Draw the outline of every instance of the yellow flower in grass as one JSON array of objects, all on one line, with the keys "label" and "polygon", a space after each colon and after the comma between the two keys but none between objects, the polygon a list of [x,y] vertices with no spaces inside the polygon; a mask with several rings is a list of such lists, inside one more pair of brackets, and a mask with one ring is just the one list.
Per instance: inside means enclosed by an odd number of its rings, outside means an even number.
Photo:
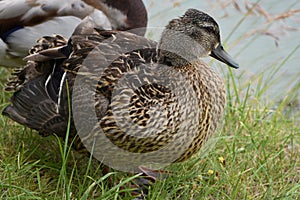
[{"label": "yellow flower in grass", "polygon": [[209,169],[207,172],[208,175],[210,175],[214,174],[214,170]]},{"label": "yellow flower in grass", "polygon": [[221,164],[225,164],[225,160],[224,157],[220,156],[218,159]]}]

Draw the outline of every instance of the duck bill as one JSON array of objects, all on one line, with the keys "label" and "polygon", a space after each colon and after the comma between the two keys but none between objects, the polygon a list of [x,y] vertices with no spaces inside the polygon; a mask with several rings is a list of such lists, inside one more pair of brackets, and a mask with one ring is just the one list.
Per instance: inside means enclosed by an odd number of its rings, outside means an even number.
[{"label": "duck bill", "polygon": [[210,56],[226,64],[231,67],[236,68],[236,69],[240,67],[239,66],[227,52],[226,52],[221,44],[220,44],[211,52]]}]

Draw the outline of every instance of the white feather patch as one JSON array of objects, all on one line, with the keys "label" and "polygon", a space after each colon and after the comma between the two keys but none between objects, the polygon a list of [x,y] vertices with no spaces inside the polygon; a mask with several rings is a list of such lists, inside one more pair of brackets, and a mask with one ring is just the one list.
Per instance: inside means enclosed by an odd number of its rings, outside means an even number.
[{"label": "white feather patch", "polygon": [[62,76],[59,88],[58,99],[58,104],[56,112],[59,113],[59,109],[61,105],[61,97],[64,81],[65,83],[66,76],[66,72],[64,72],[63,76]]}]

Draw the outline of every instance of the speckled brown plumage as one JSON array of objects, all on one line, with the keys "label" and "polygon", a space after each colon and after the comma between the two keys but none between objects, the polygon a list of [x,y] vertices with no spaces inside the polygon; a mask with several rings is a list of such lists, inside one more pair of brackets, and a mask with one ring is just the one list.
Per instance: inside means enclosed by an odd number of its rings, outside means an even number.
[{"label": "speckled brown plumage", "polygon": [[[53,133],[63,137],[67,128],[68,106],[68,91],[72,102],[72,112],[71,137],[75,136],[76,132],[80,134],[81,140],[89,150],[97,144],[93,151],[96,156],[104,151],[111,155],[115,155],[113,159],[128,162],[128,158],[120,156],[102,139],[102,133],[116,146],[128,152],[137,153],[145,153],[158,151],[174,142],[171,146],[170,150],[154,156],[155,162],[165,162],[166,157],[172,157],[174,153],[180,154],[171,162],[177,162],[185,160],[198,152],[202,145],[215,131],[222,117],[225,104],[225,92],[223,82],[216,72],[198,57],[210,55],[235,68],[239,67],[222,48],[220,41],[218,25],[209,15],[191,8],[181,18],[172,20],[162,34],[161,40],[157,43],[132,33],[112,31],[94,30],[92,34],[84,34],[74,35],[66,45],[56,49],[44,51],[36,47],[37,52],[28,58],[28,63],[35,63],[35,66],[48,66],[43,75],[29,77],[26,81],[19,81],[21,72],[9,85],[16,90],[11,100],[11,104],[4,109],[4,114],[16,121],[31,128],[35,129],[45,135]],[[97,121],[95,125],[89,111],[91,107],[95,110]],[[37,102],[31,103],[31,98],[36,98]],[[75,125],[79,118],[81,127]],[[26,72],[27,65],[22,72]],[[142,159],[137,165],[142,164]]]}]

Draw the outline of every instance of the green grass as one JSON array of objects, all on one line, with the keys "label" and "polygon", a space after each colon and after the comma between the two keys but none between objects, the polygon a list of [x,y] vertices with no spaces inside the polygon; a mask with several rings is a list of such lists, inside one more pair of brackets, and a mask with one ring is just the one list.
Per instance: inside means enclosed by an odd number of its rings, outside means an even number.
[{"label": "green grass", "polygon": [[[271,81],[272,71],[266,71],[247,83],[242,82],[243,78],[234,78],[232,70],[225,72],[227,79],[228,100],[224,124],[218,131],[218,142],[207,154],[196,156],[184,163],[175,164],[167,168],[173,173],[165,180],[158,181],[151,187],[148,199],[296,199],[300,197],[300,125],[299,121],[300,111],[291,104],[293,95],[300,89],[300,84],[296,84],[295,88],[279,102],[268,102],[264,100],[263,94],[268,84],[261,80]],[[101,171],[102,167],[98,162],[69,148],[64,142],[53,136],[45,138],[39,136],[36,132],[19,125],[1,115],[0,120],[0,199],[131,199],[128,184],[135,176],[119,172],[111,172],[105,175]],[[8,95],[3,92],[1,96],[1,109],[8,103]],[[251,82],[257,82],[254,86]],[[224,157],[224,161],[219,159]]]},{"label": "green grass", "polygon": [[[277,80],[273,79],[274,75],[296,51],[292,50],[290,54],[280,63],[269,67],[250,80],[246,81],[242,74],[239,78],[234,76],[235,71],[224,69],[224,77],[226,77],[227,101],[226,112],[223,124],[216,135],[217,143],[210,151],[196,156],[184,163],[175,164],[165,169],[173,172],[167,179],[158,181],[150,188],[148,199],[288,199],[292,200],[300,198],[300,115],[299,98],[300,82],[288,93],[278,94],[278,101],[274,102],[265,99],[265,93]],[[136,176],[120,172],[112,171],[107,174],[102,173],[103,168],[98,161],[77,152],[70,148],[67,143],[54,136],[44,138],[39,136],[36,132],[19,125],[0,115],[0,199],[132,199],[129,184]],[[8,76],[7,69],[0,68],[0,95],[0,106],[1,111],[7,104],[9,95],[3,92],[3,84]],[[236,29],[246,19],[247,15],[237,24]],[[246,46],[255,40],[255,36]]]}]

